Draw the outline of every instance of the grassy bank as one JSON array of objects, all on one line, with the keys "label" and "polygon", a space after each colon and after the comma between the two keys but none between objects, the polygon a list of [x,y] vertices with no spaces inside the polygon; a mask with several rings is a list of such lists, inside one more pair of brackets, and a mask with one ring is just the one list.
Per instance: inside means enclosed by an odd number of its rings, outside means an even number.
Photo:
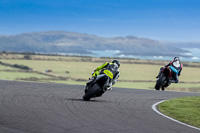
[{"label": "grassy bank", "polygon": [[167,101],[164,102],[159,105],[159,110],[163,113],[175,119],[193,126],[200,128],[200,96],[196,97],[186,97],[175,99],[174,99]]},{"label": "grassy bank", "polygon": [[[92,71],[97,67],[105,62],[109,62],[113,60],[110,58],[103,58],[81,57],[59,56],[32,55],[29,55],[29,58],[27,59],[22,55],[16,55],[8,54],[6,55],[0,55],[1,62],[5,63],[10,64],[10,66],[0,65],[0,79],[17,80],[22,80],[40,82],[51,82],[73,84],[80,84],[84,85],[85,83],[91,75]],[[120,72],[120,76],[118,81],[115,86],[116,87],[128,88],[149,89],[154,89],[155,81],[156,81],[156,77],[160,68],[170,61],[151,61],[147,60],[127,59],[119,59],[121,63]],[[200,67],[200,63],[195,63],[185,62],[183,63],[184,67],[182,73],[180,77],[180,84],[173,84],[167,89],[170,90],[187,91],[200,92],[200,82],[199,77],[200,73],[199,69]],[[11,67],[15,64],[27,66],[33,70],[26,72],[20,71],[20,69]],[[50,70],[50,73],[45,71]]]}]

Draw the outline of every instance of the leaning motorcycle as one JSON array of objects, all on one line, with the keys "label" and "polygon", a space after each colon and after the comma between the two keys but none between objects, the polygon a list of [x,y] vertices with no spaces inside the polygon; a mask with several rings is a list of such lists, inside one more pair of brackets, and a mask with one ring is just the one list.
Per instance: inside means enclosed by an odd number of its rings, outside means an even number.
[{"label": "leaning motorcycle", "polygon": [[172,70],[168,67],[163,67],[165,68],[161,69],[161,73],[160,73],[156,82],[155,88],[156,90],[160,90],[160,88],[164,91],[166,87],[167,87],[171,84],[172,76]]},{"label": "leaning motorcycle", "polygon": [[85,93],[83,97],[83,100],[88,101],[92,98],[99,97],[101,97],[104,92],[105,94],[105,91],[110,90],[112,86],[112,82],[111,78],[107,75],[105,74],[107,70],[104,70],[104,73],[100,73],[100,75],[99,75],[88,85],[86,85],[85,89]]}]

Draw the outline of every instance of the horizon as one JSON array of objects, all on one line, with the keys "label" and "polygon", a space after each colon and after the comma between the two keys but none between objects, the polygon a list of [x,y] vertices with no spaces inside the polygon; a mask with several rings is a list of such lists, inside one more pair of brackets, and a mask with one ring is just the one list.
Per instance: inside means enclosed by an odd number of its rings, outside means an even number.
[{"label": "horizon", "polygon": [[14,35],[33,32],[58,31],[74,32],[104,37],[133,36],[140,38],[146,38],[159,41],[180,42],[200,42],[200,2],[197,0],[169,0],[165,1],[161,0],[111,0],[107,1],[99,0],[71,0],[67,1],[63,0],[56,1],[50,0],[46,1],[34,0],[0,0],[0,35]]},{"label": "horizon", "polygon": [[107,38],[115,38],[120,37],[124,38],[129,37],[135,37],[139,39],[147,39],[157,41],[161,43],[168,44],[174,44],[178,43],[185,44],[189,43],[192,44],[200,44],[200,41],[183,41],[185,42],[181,41],[165,41],[153,39],[152,38],[142,37],[132,35],[120,36],[112,36],[108,37],[97,35],[85,33],[76,32],[72,31],[68,31],[56,30],[52,31],[54,30],[50,31],[37,31],[27,32],[15,34],[0,34],[0,38],[2,36],[14,36],[26,34],[38,33],[49,32],[65,32],[74,33],[81,34],[85,34],[91,36],[89,35],[93,36]]}]

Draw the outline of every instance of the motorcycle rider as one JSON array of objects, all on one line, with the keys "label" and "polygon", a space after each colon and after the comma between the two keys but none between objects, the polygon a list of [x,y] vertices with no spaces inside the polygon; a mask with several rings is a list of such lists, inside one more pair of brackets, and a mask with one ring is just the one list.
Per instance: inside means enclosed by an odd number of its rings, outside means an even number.
[{"label": "motorcycle rider", "polygon": [[[166,65],[164,66],[166,67],[170,67],[171,71],[172,69],[172,74],[173,80],[171,80],[171,83],[178,83],[178,78],[181,74],[182,68],[183,66],[179,58],[180,57],[174,57],[174,60],[169,63]],[[163,68],[163,66],[160,70],[159,75],[158,74],[157,79],[160,75]]]},{"label": "motorcycle rider", "polygon": [[[111,90],[112,89],[112,85],[114,85],[119,77],[120,74],[119,69],[120,65],[120,61],[119,61],[115,59],[115,60],[112,61],[112,63],[107,62],[100,66],[95,69],[92,75],[92,79],[91,77],[87,83],[86,82],[86,87],[87,87],[92,83],[99,74],[104,73],[109,76],[112,80],[111,84],[109,86],[111,87],[107,88],[107,90]],[[84,88],[86,89],[88,88]]]}]

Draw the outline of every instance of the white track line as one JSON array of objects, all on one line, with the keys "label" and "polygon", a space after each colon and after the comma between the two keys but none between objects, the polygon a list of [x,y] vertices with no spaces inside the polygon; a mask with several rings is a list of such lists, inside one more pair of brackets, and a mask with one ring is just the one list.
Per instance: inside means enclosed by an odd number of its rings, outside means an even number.
[{"label": "white track line", "polygon": [[173,121],[178,123],[189,127],[197,130],[200,130],[200,128],[195,127],[187,124],[174,119],[161,113],[162,112],[158,111],[157,106],[159,104],[167,100],[163,100],[163,101],[158,102],[152,105],[152,109],[157,113]]}]

